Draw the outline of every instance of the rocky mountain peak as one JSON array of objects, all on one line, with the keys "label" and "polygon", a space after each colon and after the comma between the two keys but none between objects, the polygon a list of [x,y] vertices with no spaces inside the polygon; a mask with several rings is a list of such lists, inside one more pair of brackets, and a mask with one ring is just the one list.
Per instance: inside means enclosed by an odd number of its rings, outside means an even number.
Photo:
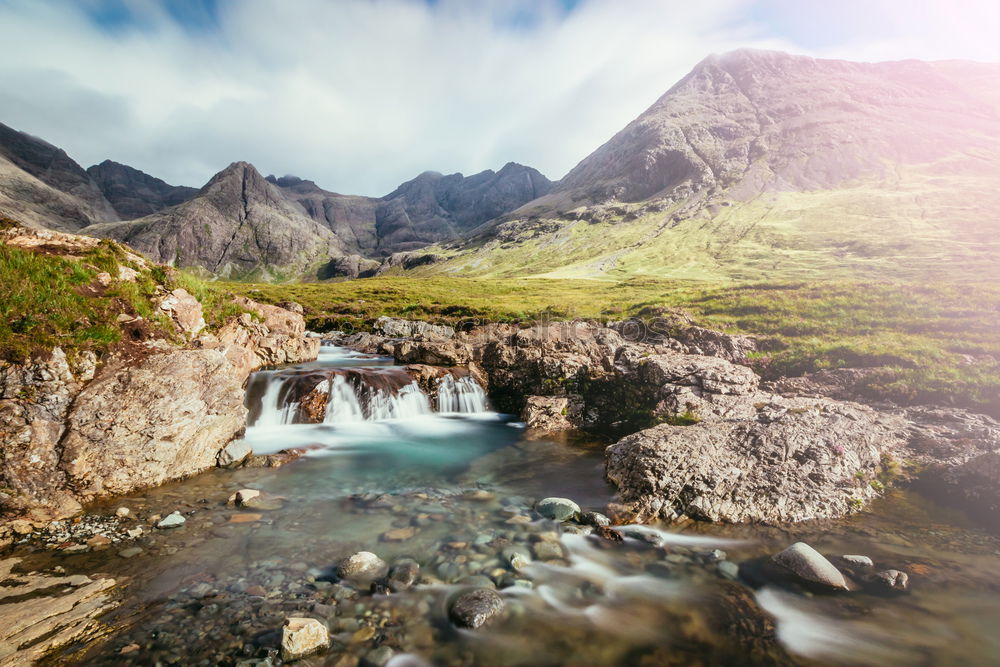
[{"label": "rocky mountain peak", "polygon": [[188,200],[199,191],[195,188],[180,186],[174,186],[134,168],[108,159],[87,169],[88,173],[121,218],[126,220],[139,218]]}]

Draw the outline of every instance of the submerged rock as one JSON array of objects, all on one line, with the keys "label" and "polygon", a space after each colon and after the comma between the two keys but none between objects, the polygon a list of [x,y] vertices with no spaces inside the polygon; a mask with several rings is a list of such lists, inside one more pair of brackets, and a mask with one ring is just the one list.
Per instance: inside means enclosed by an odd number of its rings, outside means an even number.
[{"label": "submerged rock", "polygon": [[242,439],[237,439],[226,445],[217,455],[217,465],[224,468],[237,467],[252,455],[252,449],[248,442]]},{"label": "submerged rock", "polygon": [[386,563],[374,553],[364,551],[358,552],[343,560],[338,567],[338,573],[340,577],[345,579],[366,580],[374,579],[385,574],[387,567]]},{"label": "submerged rock", "polygon": [[546,518],[558,521],[567,521],[572,519],[580,513],[580,508],[576,503],[569,499],[554,497],[542,499],[535,506],[536,511],[542,516]]},{"label": "submerged rock", "polygon": [[806,543],[799,542],[790,546],[783,551],[773,556],[772,560],[804,581],[839,590],[848,590],[848,585],[842,573],[826,558]]},{"label": "submerged rock", "polygon": [[889,569],[875,574],[872,581],[887,590],[900,592],[908,590],[909,585],[909,578],[908,573],[893,569]]},{"label": "submerged rock", "polygon": [[491,622],[503,613],[505,606],[503,597],[493,590],[483,588],[462,593],[453,599],[449,606],[449,617],[457,626],[474,629],[481,627]]},{"label": "submerged rock", "polygon": [[327,629],[320,621],[310,618],[294,617],[287,619],[282,631],[281,644],[282,659],[286,661],[294,661],[329,648],[330,644],[329,633]]}]

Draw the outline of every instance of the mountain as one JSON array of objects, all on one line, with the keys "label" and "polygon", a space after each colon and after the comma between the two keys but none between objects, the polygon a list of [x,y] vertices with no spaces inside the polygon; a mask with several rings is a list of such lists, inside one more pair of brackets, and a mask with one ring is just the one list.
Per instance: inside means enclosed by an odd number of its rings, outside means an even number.
[{"label": "mountain", "polygon": [[100,224],[85,228],[82,233],[122,241],[156,261],[182,266],[201,267],[219,276],[240,279],[311,278],[330,258],[345,255],[346,244],[327,228],[306,215],[298,205],[287,198],[277,186],[269,182],[251,165],[245,162],[236,162],[214,176],[194,197],[183,203],[132,221]]},{"label": "mountain", "polygon": [[0,214],[16,218],[27,224],[65,231],[75,231],[91,223],[118,220],[118,215],[89,174],[62,150],[40,139],[0,124]]},{"label": "mountain", "polygon": [[416,249],[435,242],[458,239],[466,232],[549,192],[552,183],[537,170],[510,162],[498,172],[488,170],[466,177],[459,173],[445,175],[430,171],[421,174],[382,198],[373,198],[338,194],[323,190],[310,181],[290,176],[279,178],[270,175],[267,180],[282,188],[286,195],[298,202],[313,219],[327,226],[360,254],[366,256],[386,256],[396,252]]},{"label": "mountain", "polygon": [[416,249],[438,241],[454,239],[485,222],[519,207],[525,203],[547,194],[551,188],[551,182],[537,170],[514,163],[508,163],[498,172],[489,170],[467,177],[457,174],[445,175],[428,171],[405,183],[381,200],[376,213],[376,229],[381,250],[389,252]]},{"label": "mountain", "polygon": [[93,165],[86,170],[121,219],[126,220],[135,219],[184,202],[190,199],[198,192],[197,188],[170,185],[159,179],[126,165],[106,160],[98,165]]},{"label": "mountain", "polygon": [[995,214],[1000,200],[1000,65],[958,62],[934,63],[910,61],[871,64],[819,59],[772,52],[743,50],[706,58],[641,115],[576,166],[544,196],[478,230],[471,239],[429,250],[447,259],[417,271],[488,276],[626,277],[636,275],[710,279],[808,278],[816,275],[891,278],[1000,276],[1000,225]]}]

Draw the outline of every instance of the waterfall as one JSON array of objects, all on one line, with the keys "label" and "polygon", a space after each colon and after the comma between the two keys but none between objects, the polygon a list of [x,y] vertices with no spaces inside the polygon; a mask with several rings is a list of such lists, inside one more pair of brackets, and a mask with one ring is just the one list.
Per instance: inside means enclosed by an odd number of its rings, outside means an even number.
[{"label": "waterfall", "polygon": [[469,376],[462,377],[457,379],[449,374],[440,379],[438,383],[438,411],[442,413],[479,413],[488,411],[485,391]]},{"label": "waterfall", "polygon": [[[273,427],[292,424],[320,423],[330,425],[410,419],[435,413],[431,399],[402,367],[381,364],[382,359],[372,359],[337,346],[327,346],[327,362],[336,360],[334,366],[318,363],[279,370],[257,372],[252,376],[248,387],[246,403],[250,413],[249,424],[253,427]],[[448,373],[438,380],[436,390],[436,412],[452,415],[482,413],[489,411],[485,392],[471,376],[456,377]]]},{"label": "waterfall", "polygon": [[282,376],[276,372],[268,372],[265,376],[266,388],[261,399],[260,413],[253,425],[263,427],[280,425],[293,423],[295,416],[298,411],[298,402],[287,401],[286,385]]}]

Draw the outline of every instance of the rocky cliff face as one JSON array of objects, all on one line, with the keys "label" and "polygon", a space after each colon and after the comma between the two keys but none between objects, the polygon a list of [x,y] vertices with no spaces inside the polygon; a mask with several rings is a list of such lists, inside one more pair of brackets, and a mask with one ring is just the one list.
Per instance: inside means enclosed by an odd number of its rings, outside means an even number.
[{"label": "rocky cliff face", "polygon": [[118,220],[118,215],[91,177],[63,151],[42,140],[0,124],[0,212],[38,226],[68,231],[74,231],[93,223]]},{"label": "rocky cliff face", "polygon": [[156,261],[181,266],[200,266],[220,276],[270,278],[276,270],[291,276],[312,275],[325,260],[343,254],[346,245],[327,228],[308,217],[274,185],[266,180],[248,163],[238,162],[219,173],[190,200],[172,208],[129,222],[95,225],[83,230],[86,234],[114,239],[128,244]]},{"label": "rocky cliff face", "polygon": [[743,50],[707,58],[639,117],[583,161],[558,183],[557,190],[598,202],[610,198],[633,202],[658,196],[681,200],[695,193],[706,195],[725,189],[729,198],[744,199],[768,190],[813,190],[830,188],[860,177],[887,175],[895,165],[929,163],[970,150],[988,149],[997,155],[1000,115],[994,103],[977,87],[930,62],[907,61],[870,64],[818,59],[775,52]]},{"label": "rocky cliff face", "polygon": [[88,168],[87,173],[93,180],[122,220],[129,220],[142,217],[189,200],[199,192],[197,188],[170,185],[163,181],[131,167],[109,160]]}]

